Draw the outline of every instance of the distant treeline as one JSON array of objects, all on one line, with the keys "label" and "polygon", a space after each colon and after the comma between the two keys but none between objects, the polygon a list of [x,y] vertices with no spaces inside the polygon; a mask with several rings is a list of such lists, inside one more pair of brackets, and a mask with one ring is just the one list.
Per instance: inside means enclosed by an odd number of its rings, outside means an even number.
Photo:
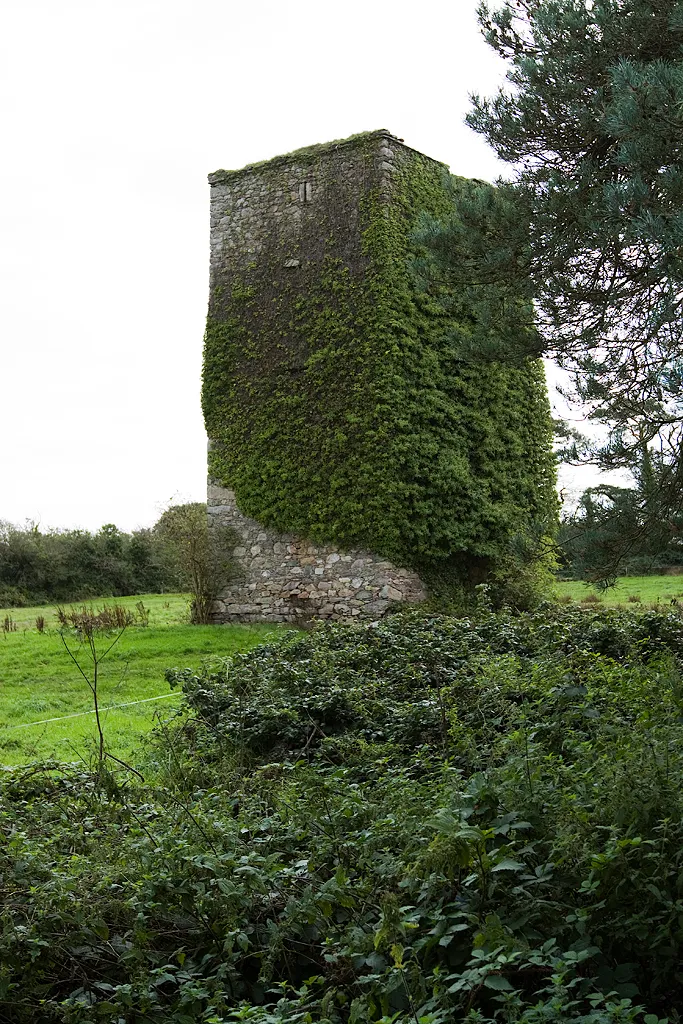
[{"label": "distant treeline", "polygon": [[84,530],[43,530],[32,524],[22,528],[0,520],[0,607],[18,607],[42,603],[79,601],[102,596],[121,596],[139,593],[174,591],[184,588],[184,579],[166,539],[157,527],[126,533],[109,523],[95,533]]}]

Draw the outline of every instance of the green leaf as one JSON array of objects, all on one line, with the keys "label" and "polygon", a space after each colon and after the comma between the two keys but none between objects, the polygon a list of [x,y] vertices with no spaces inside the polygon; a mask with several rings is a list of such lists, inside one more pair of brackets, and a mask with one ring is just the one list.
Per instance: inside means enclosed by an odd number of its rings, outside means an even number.
[{"label": "green leaf", "polygon": [[516,871],[525,870],[526,866],[522,863],[510,858],[504,858],[495,864],[492,869],[493,872],[506,871]]},{"label": "green leaf", "polygon": [[488,988],[498,991],[514,991],[514,987],[512,985],[503,975],[497,974],[489,974],[484,980],[483,984]]}]

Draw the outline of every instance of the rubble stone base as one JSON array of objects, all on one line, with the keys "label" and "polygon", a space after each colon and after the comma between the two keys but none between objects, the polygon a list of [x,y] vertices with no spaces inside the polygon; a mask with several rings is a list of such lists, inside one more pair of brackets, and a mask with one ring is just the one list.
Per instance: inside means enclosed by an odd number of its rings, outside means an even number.
[{"label": "rubble stone base", "polygon": [[208,491],[209,528],[217,541],[220,528],[230,527],[240,539],[232,552],[240,576],[222,591],[214,606],[213,619],[216,623],[235,622],[295,622],[313,619],[334,620],[376,619],[398,603],[414,603],[425,599],[427,595],[422,581],[414,571],[399,567],[366,551],[354,549],[342,551],[333,546],[315,544],[301,537],[276,533],[243,515],[238,509],[233,492],[210,481]]}]

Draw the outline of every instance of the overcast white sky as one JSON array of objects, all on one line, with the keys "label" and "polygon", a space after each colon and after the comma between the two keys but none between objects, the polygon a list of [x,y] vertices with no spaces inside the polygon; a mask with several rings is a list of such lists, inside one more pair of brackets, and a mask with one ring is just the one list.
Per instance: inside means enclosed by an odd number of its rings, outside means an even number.
[{"label": "overcast white sky", "polygon": [[505,72],[481,39],[475,20],[476,0],[424,0],[419,4],[388,0],[347,0],[341,5],[299,0],[3,0],[0,4],[0,113],[4,148],[0,169],[0,519],[38,521],[44,526],[97,528],[106,521],[125,529],[152,524],[168,501],[205,499],[205,439],[199,401],[202,339],[208,292],[208,172],[236,167],[303,146],[385,127],[410,145],[449,164],[454,173],[493,180],[503,170],[481,139],[462,124],[470,92],[491,93]]}]

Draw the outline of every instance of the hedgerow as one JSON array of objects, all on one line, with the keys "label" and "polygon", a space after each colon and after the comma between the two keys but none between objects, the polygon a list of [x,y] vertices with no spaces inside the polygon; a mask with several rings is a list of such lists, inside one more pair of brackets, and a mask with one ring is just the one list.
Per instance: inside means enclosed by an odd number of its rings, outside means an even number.
[{"label": "hedgerow", "polygon": [[545,608],[542,613],[518,617],[484,614],[472,619],[400,615],[370,626],[328,626],[302,636],[295,634],[199,673],[175,670],[169,679],[185,691],[185,709],[156,739],[156,769],[145,783],[79,767],[34,765],[5,774],[0,783],[0,887],[0,1019],[10,1023],[45,1022],[283,1022],[415,1024],[581,1022],[591,1024],[676,1022],[683,995],[679,958],[683,912],[682,620],[675,614],[601,614]]},{"label": "hedgerow", "polygon": [[119,596],[175,589],[179,586],[161,558],[158,544],[152,531],[144,528],[127,535],[112,524],[106,524],[96,533],[80,530],[42,530],[33,523],[22,528],[0,520],[0,607],[21,607],[54,601],[71,601],[106,595]]}]

